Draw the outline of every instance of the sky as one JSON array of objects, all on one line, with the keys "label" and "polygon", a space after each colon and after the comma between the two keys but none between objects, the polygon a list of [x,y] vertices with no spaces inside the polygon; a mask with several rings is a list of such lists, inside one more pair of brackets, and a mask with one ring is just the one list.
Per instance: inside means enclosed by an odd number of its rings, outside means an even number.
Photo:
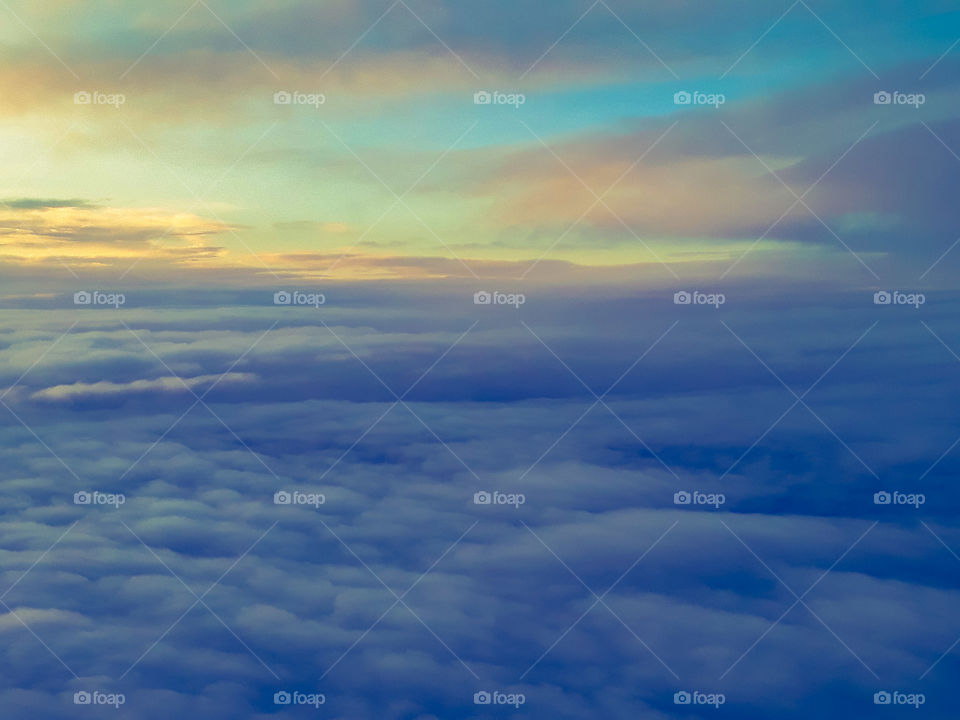
[{"label": "sky", "polygon": [[4,718],[232,718],[445,719],[642,717],[656,720],[958,716],[960,493],[960,325],[960,211],[960,9],[952,2],[589,0],[336,0],[329,2],[0,0],[0,639],[0,703]]}]

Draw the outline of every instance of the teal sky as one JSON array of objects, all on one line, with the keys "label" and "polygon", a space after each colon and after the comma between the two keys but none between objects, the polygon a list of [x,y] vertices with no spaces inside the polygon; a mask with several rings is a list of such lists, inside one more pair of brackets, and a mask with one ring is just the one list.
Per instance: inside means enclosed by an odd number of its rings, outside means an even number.
[{"label": "teal sky", "polygon": [[[688,4],[556,3],[536,14],[504,2],[444,7],[341,0],[321,8],[297,3],[202,3],[160,7],[143,3],[12,3],[2,33],[0,90],[6,98],[0,128],[8,137],[5,262],[44,277],[65,261],[98,273],[122,275],[132,264],[166,279],[187,271],[212,277],[256,267],[286,274],[350,279],[444,277],[461,273],[523,275],[542,260],[544,279],[630,267],[646,277],[678,275],[661,263],[681,265],[695,275],[719,275],[735,261],[738,273],[762,275],[802,260],[811,272],[827,272],[861,256],[901,265],[867,219],[882,215],[919,233],[907,263],[920,265],[944,239],[929,234],[930,217],[912,218],[918,207],[874,203],[862,183],[882,182],[875,172],[841,181],[843,163],[859,162],[874,144],[932,141],[950,149],[956,90],[958,11],[948,2],[927,2],[921,11],[896,2],[849,2],[840,7],[758,3],[749,10],[718,5],[691,12]],[[801,203],[790,204],[822,175],[809,200],[858,197],[855,208],[818,210],[825,238]],[[923,107],[874,105],[873,93],[883,89],[925,94]],[[523,93],[521,107],[473,104],[474,92]],[[721,94],[722,106],[674,104],[677,91]],[[324,95],[323,105],[276,105],[277,91]],[[123,104],[76,104],[77,91],[123,97]],[[23,198],[59,206],[16,207]]]}]

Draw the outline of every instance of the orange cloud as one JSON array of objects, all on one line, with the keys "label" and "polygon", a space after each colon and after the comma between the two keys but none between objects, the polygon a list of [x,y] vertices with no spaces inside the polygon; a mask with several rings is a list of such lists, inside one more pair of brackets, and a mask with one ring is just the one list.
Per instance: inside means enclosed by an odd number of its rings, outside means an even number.
[{"label": "orange cloud", "polygon": [[[567,164],[569,169],[542,147],[524,151],[503,159],[497,167],[473,188],[476,193],[493,197],[492,216],[500,227],[549,227],[566,228],[594,206],[582,221],[582,227],[625,232],[616,215],[639,234],[659,238],[737,238],[745,229],[772,224],[796,199],[751,156],[675,156],[667,160],[648,159],[631,168],[634,160],[598,147],[595,138],[554,149]],[[799,205],[788,216],[803,216],[806,211]],[[767,164],[783,164],[783,160],[766,159]]]},{"label": "orange cloud", "polygon": [[227,224],[188,213],[176,213],[154,208],[117,208],[91,205],[14,201],[0,207],[0,250],[9,261],[32,262],[52,257],[72,258],[82,262],[92,262],[110,258],[161,257],[173,260],[200,257],[214,257],[222,253],[222,249],[210,244],[210,238],[232,228]]}]

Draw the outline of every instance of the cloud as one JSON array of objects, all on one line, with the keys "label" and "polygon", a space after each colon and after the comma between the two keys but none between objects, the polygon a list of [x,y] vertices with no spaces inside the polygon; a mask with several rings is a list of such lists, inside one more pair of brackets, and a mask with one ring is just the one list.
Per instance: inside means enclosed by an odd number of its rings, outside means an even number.
[{"label": "cloud", "polygon": [[87,200],[81,199],[50,199],[28,198],[19,198],[21,199],[0,200],[0,205],[15,209],[40,210],[55,208],[97,208],[98,206]]},{"label": "cloud", "polygon": [[189,392],[194,388],[216,383],[252,382],[257,379],[255,375],[248,373],[227,373],[223,375],[206,375],[185,378],[175,377],[163,377],[149,380],[145,379],[122,383],[103,381],[92,383],[84,383],[80,382],[56,386],[36,391],[30,396],[34,399],[56,401],[61,401],[92,396],[112,396],[153,392]]},{"label": "cloud", "polygon": [[[76,682],[27,630],[8,622],[5,649],[15,668],[1,690],[31,689],[15,701],[53,718],[48,700],[89,685],[127,693],[129,713],[150,718],[150,704],[208,708],[210,717],[257,717],[280,688],[326,693],[328,707],[349,708],[350,717],[449,716],[471,710],[473,693],[487,687],[523,692],[532,717],[619,715],[639,707],[666,719],[678,687],[722,690],[745,718],[808,716],[810,708],[868,702],[878,684],[854,654],[890,684],[909,685],[956,639],[954,559],[913,516],[879,511],[870,499],[881,481],[907,489],[960,430],[938,400],[954,384],[955,360],[912,319],[893,314],[831,370],[805,401],[844,441],[840,442],[801,406],[763,435],[794,399],[720,323],[655,298],[553,293],[530,299],[521,317],[587,385],[603,393],[676,319],[681,322],[604,398],[616,417],[595,399],[512,315],[473,305],[468,292],[361,285],[343,287],[318,314],[210,295],[177,291],[179,305],[90,314],[33,367],[32,363],[65,329],[62,309],[11,310],[2,357],[7,387],[21,375],[24,392],[4,399],[37,436],[10,417],[5,450],[5,580],[10,608],[34,608],[24,620],[82,679]],[[736,310],[733,291],[724,319],[784,381],[802,393],[872,323],[878,308],[854,292],[794,308],[795,332],[776,335],[784,311],[744,289]],[[956,546],[955,503],[948,485],[957,461],[949,455],[923,488],[930,498],[924,520],[948,545]],[[231,367],[243,381],[217,384],[199,408],[166,377],[144,382],[147,368],[163,368],[119,320],[197,389]],[[725,492],[728,503],[718,511],[678,508],[671,499],[680,488]],[[525,493],[520,509],[473,504],[477,489]],[[72,504],[74,491],[124,492],[121,509]],[[324,493],[319,507],[273,504],[279,489]],[[930,699],[948,690],[953,665],[948,656],[923,685]],[[436,363],[400,404],[332,334],[336,333],[387,385],[401,393]],[[946,326],[952,310],[942,307],[927,318],[932,327]],[[794,600],[810,586],[842,559],[769,633]],[[52,390],[81,401],[51,404],[44,395]],[[862,457],[884,480],[873,478],[842,443]],[[75,522],[79,522],[17,583],[18,578]],[[598,594],[618,584],[598,605],[577,577]],[[716,679],[766,633],[721,682]],[[474,320],[479,325],[445,354]],[[721,475],[749,449],[732,474]]]},{"label": "cloud", "polygon": [[58,201],[25,199],[0,209],[0,245],[7,262],[33,263],[66,258],[74,264],[87,265],[136,258],[160,258],[173,262],[217,256],[222,250],[208,243],[208,239],[231,230],[231,225],[185,212],[173,212],[156,208],[132,208],[104,207],[77,200]]},{"label": "cloud", "polygon": [[54,609],[49,610],[40,608],[17,607],[9,609],[6,613],[0,614],[0,632],[15,630],[22,630],[25,624],[31,627],[41,628],[47,626],[81,626],[90,624],[89,618],[81,614],[73,612],[66,612]]},{"label": "cloud", "polygon": [[[883,0],[774,10],[759,0],[731,8],[682,0],[527,3],[352,0],[202,3],[188,9],[138,3],[84,5],[38,0],[12,4],[0,75],[9,170],[19,183],[0,213],[0,389],[4,471],[0,481],[1,703],[11,717],[75,718],[74,691],[98,689],[127,695],[115,718],[270,718],[277,690],[325,693],[327,715],[362,719],[492,717],[472,700],[479,689],[525,693],[524,718],[677,717],[676,690],[721,691],[742,720],[867,717],[879,688],[926,692],[930,717],[955,717],[958,515],[958,422],[956,201],[956,12]],[[716,82],[729,97],[722,109],[675,106],[673,69],[691,89]],[[873,106],[876,83],[929,93],[923,109]],[[527,93],[523,110],[472,105],[480,87]],[[874,305],[879,284],[927,294],[922,308]],[[119,308],[74,306],[73,292],[96,289],[126,293]],[[73,92],[96,89],[127,94],[123,108],[74,104]],[[275,105],[274,91],[326,92],[322,108]],[[275,306],[278,289],[325,293],[322,307]],[[725,293],[722,308],[673,304],[678,289]],[[522,307],[474,304],[479,289],[526,294]],[[875,504],[877,490],[925,494],[923,506]],[[679,491],[724,494],[717,507],[675,504]],[[478,491],[524,495],[516,506],[474,502]],[[843,244],[862,256],[881,277],[867,277]],[[324,502],[276,502],[278,490]],[[393,194],[422,179],[395,210]]]}]

